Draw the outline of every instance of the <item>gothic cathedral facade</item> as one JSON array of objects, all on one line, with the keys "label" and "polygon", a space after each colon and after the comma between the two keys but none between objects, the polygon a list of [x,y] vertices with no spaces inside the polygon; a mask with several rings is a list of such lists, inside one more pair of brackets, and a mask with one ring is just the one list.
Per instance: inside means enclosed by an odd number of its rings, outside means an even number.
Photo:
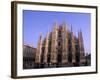
[{"label": "gothic cathedral facade", "polygon": [[72,29],[70,30],[69,30],[67,25],[64,23],[60,25],[59,25],[55,22],[53,26],[53,28],[51,32],[47,33],[45,38],[43,40],[42,34],[40,34],[38,42],[38,44],[35,56],[35,63],[36,67],[53,67],[68,66],[79,66],[84,65],[85,61],[86,63],[85,56],[84,44],[83,40],[82,31],[79,31],[78,33],[78,37],[76,37],[73,33]]}]

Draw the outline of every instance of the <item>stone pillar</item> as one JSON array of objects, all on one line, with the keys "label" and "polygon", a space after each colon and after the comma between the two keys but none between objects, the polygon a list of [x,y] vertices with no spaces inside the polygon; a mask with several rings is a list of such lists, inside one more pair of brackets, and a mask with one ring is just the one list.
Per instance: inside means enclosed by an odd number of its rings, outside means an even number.
[{"label": "stone pillar", "polygon": [[80,58],[80,62],[84,62],[84,54],[85,54],[84,50],[84,46],[82,33],[81,30],[78,34],[79,46]]},{"label": "stone pillar", "polygon": [[42,34],[41,34],[38,41],[37,52],[36,50],[35,62],[36,64],[40,64],[41,63],[41,59],[42,49]]},{"label": "stone pillar", "polygon": [[62,26],[62,33],[61,31],[62,37],[62,64],[66,64],[68,61],[68,33],[66,28],[66,24],[64,23]]},{"label": "stone pillar", "polygon": [[57,62],[57,43],[58,31],[58,26],[56,22],[54,25],[54,30],[53,28],[52,34],[51,47],[51,62],[50,60],[51,64],[56,64]]}]

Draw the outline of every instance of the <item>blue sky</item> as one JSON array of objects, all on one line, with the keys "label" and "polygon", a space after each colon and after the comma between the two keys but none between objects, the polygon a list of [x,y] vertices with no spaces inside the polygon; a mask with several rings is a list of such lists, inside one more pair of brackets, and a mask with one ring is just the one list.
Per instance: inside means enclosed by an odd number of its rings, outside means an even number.
[{"label": "blue sky", "polygon": [[40,33],[44,34],[43,35],[43,37],[45,37],[47,32],[52,31],[53,25],[55,21],[60,25],[61,23],[65,22],[69,29],[71,28],[71,25],[73,29],[73,33],[77,36],[78,35],[78,31],[81,29],[83,36],[84,42],[85,52],[89,52],[90,54],[91,50],[91,20],[90,22],[91,18],[91,14],[89,13],[83,13],[67,12],[59,12],[43,11],[37,11],[27,10],[23,10],[23,34],[24,34],[23,38],[24,44],[34,45],[32,46],[37,47],[37,45]]}]

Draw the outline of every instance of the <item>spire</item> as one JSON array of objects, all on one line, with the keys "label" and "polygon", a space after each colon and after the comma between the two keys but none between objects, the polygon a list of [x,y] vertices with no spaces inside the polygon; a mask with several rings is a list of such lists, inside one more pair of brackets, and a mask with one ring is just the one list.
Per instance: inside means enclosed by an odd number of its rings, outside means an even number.
[{"label": "spire", "polygon": [[65,64],[68,62],[68,40],[66,28],[66,23],[64,21],[62,24],[62,29],[61,33],[62,41],[61,40],[62,46],[61,44],[62,48],[62,55],[61,53],[62,57],[62,63]]},{"label": "spire", "polygon": [[78,33],[78,38],[79,38],[81,42],[83,42],[83,38],[81,28],[80,31]]},{"label": "spire", "polygon": [[70,37],[72,41],[73,32],[72,25],[71,26]]},{"label": "spire", "polygon": [[66,29],[66,23],[64,21],[61,26],[62,26],[62,30],[65,31]]},{"label": "spire", "polygon": [[76,61],[76,55],[75,42],[75,38],[73,34],[73,31],[72,34],[72,62],[75,63]]},{"label": "spire", "polygon": [[72,41],[73,32],[72,25],[71,26],[70,37]]},{"label": "spire", "polygon": [[72,24],[71,26],[71,33],[73,33]]},{"label": "spire", "polygon": [[63,22],[62,25],[64,27],[66,27],[66,22]]},{"label": "spire", "polygon": [[53,26],[55,31],[56,28],[57,30],[58,25],[57,21],[55,21]]},{"label": "spire", "polygon": [[35,63],[40,63],[41,61],[42,48],[42,33],[40,33],[40,37],[39,37],[37,50],[36,52]]},{"label": "spire", "polygon": [[51,42],[51,63],[56,63],[57,61],[57,53],[56,55],[57,49],[57,42],[58,32],[57,28],[58,30],[58,24],[56,23],[55,22],[53,31],[51,35],[52,35]]},{"label": "spire", "polygon": [[49,33],[46,34],[46,39],[44,52],[44,63],[47,63],[47,60],[48,56],[47,58],[48,52],[48,43]]},{"label": "spire", "polygon": [[[79,45],[80,56],[80,60],[84,60],[83,59],[84,55],[85,55],[84,50],[84,45],[82,33],[81,29],[78,33],[78,37]],[[83,61],[81,61],[81,62],[82,62]]]}]

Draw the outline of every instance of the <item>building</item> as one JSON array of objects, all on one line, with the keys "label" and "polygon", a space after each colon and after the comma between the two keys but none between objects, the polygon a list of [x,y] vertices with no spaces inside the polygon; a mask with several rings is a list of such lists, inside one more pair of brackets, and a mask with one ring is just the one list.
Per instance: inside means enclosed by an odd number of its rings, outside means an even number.
[{"label": "building", "polygon": [[31,46],[27,45],[23,45],[23,69],[30,69],[34,68],[35,56],[36,52],[36,48],[34,48]]},{"label": "building", "polygon": [[45,68],[52,67],[66,67],[70,66],[68,67],[75,66],[85,66],[86,61],[84,47],[84,45],[82,33],[81,29],[78,33],[78,37],[76,37],[73,33],[72,29],[70,30],[68,29],[68,25],[67,27],[65,23],[64,23],[60,25],[59,25],[56,23],[55,22],[53,28],[52,32],[47,33],[46,37],[43,40],[42,35],[43,34],[40,34],[38,42],[38,44],[35,56],[35,68],[42,68],[47,67]]}]

